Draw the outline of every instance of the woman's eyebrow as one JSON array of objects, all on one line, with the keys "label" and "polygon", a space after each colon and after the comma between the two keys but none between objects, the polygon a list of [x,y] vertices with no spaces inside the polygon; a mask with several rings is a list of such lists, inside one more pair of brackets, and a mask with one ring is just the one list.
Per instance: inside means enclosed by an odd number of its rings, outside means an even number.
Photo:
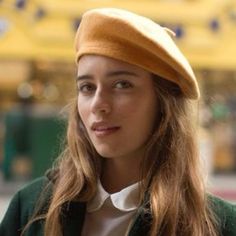
[{"label": "woman's eyebrow", "polygon": [[138,77],[138,74],[135,73],[130,71],[122,70],[118,70],[120,71],[112,71],[107,73],[106,76],[107,77],[124,76],[129,76]]},{"label": "woman's eyebrow", "polygon": [[94,78],[92,77],[94,76],[87,74],[89,75],[80,75],[76,77],[76,81],[86,80]]}]

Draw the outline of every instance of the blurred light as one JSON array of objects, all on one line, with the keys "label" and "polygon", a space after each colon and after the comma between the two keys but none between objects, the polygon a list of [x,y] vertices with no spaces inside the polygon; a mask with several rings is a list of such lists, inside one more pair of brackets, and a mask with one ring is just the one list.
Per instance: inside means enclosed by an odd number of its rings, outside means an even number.
[{"label": "blurred light", "polygon": [[82,19],[75,19],[73,22],[73,28],[76,32],[80,24],[81,20]]},{"label": "blurred light", "polygon": [[43,94],[46,99],[50,101],[55,101],[57,100],[59,96],[59,92],[57,87],[55,85],[51,84],[47,85],[44,89],[44,90]]},{"label": "blurred light", "polygon": [[32,96],[33,92],[32,86],[28,83],[26,82],[21,83],[18,87],[17,90],[18,95],[22,98],[28,98]]},{"label": "blurred light", "polygon": [[15,4],[16,8],[21,9],[25,8],[26,4],[26,0],[16,0]]},{"label": "blurred light", "polygon": [[174,27],[173,31],[175,32],[176,36],[176,38],[182,38],[184,35],[185,34],[184,29],[182,26],[177,26],[175,27]]},{"label": "blurred light", "polygon": [[0,19],[0,37],[3,36],[4,33],[8,31],[9,27],[9,21],[7,19],[1,18]]},{"label": "blurred light", "polygon": [[229,12],[229,16],[230,20],[231,20],[235,22],[236,22],[236,10],[235,9]]},{"label": "blurred light", "polygon": [[214,31],[218,31],[220,28],[220,24],[218,20],[216,19],[212,19],[209,24],[211,29]]},{"label": "blurred light", "polygon": [[38,8],[35,14],[35,18],[37,19],[41,19],[42,18],[46,15],[46,11],[42,8],[40,8],[42,7]]}]

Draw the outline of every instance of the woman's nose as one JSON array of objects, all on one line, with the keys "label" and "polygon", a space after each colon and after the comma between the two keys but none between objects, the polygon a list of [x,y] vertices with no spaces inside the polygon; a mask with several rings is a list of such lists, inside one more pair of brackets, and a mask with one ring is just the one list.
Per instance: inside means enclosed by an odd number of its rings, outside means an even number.
[{"label": "woman's nose", "polygon": [[92,103],[92,108],[91,108],[93,113],[96,114],[109,114],[111,110],[111,99],[107,91],[100,89],[98,89],[94,95]]}]

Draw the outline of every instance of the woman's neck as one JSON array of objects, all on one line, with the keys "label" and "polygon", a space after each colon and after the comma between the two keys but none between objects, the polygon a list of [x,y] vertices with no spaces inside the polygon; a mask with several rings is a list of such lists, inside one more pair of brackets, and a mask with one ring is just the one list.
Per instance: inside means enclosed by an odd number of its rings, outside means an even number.
[{"label": "woman's neck", "polygon": [[106,158],[103,163],[102,171],[101,182],[105,190],[109,193],[114,193],[120,191],[126,187],[135,183],[139,181],[140,179],[140,159],[139,161],[136,157],[135,161],[129,160],[124,161],[119,159],[119,160],[111,158]]}]

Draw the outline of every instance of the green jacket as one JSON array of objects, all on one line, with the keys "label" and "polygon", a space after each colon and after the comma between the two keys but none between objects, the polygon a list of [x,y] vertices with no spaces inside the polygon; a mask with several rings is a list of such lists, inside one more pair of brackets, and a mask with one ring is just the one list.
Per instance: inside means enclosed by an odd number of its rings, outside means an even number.
[{"label": "green jacket", "polygon": [[[35,206],[35,203],[38,202],[38,197],[43,190],[45,185],[49,183],[48,179],[46,177],[42,177],[32,182],[32,183],[21,190],[13,197],[6,214],[0,226],[0,236],[19,236],[23,227],[24,227],[33,213],[35,208],[40,205]],[[77,236],[81,235],[86,208],[86,203],[70,202],[63,210],[63,217],[61,218],[63,227],[63,236]],[[222,236],[236,236],[236,206],[226,202],[218,198],[211,196],[212,206],[216,214],[220,221],[220,232]],[[144,219],[142,208],[138,209],[138,215],[129,233],[129,236],[146,236],[149,229],[147,219]],[[44,220],[40,220],[33,223],[26,232],[25,236],[43,236]],[[50,191],[46,192],[44,190],[43,194],[47,196],[44,202],[40,203],[41,212],[45,212],[47,210],[50,193]]]}]

